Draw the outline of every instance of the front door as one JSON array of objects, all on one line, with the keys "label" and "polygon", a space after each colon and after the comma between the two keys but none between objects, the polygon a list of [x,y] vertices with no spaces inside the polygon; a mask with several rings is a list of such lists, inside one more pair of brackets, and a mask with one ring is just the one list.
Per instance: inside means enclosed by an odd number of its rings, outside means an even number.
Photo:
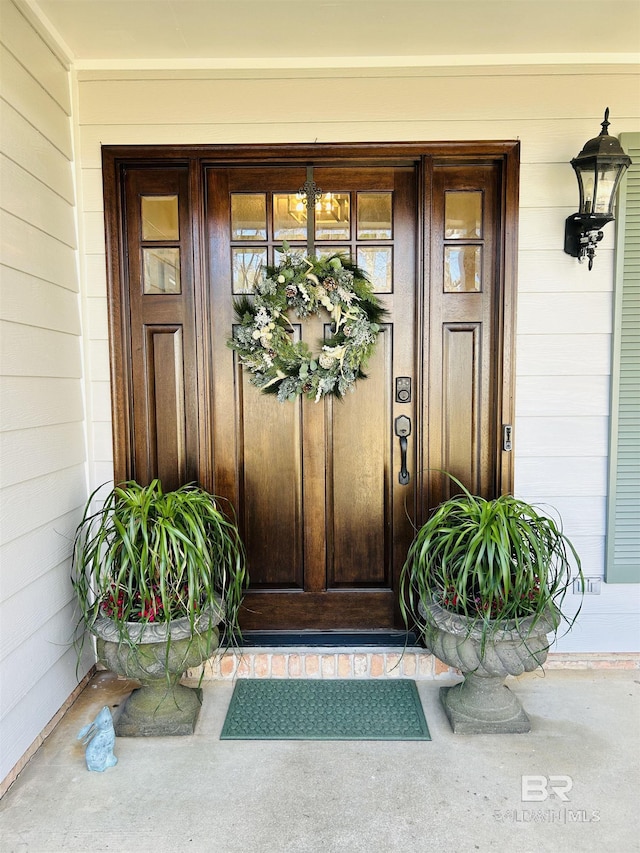
[{"label": "front door", "polygon": [[[502,441],[511,419],[512,262],[515,204],[513,145],[489,144],[483,155],[447,150],[438,156],[405,146],[395,161],[386,149],[366,158],[334,147],[330,158],[322,146],[306,146],[303,158],[292,146],[266,150],[267,160],[242,149],[168,151],[165,162],[155,148],[149,162],[129,161],[118,148],[105,157],[105,187],[112,179],[115,194],[105,198],[113,262],[110,274],[116,479],[162,476],[168,487],[194,479],[233,502],[247,550],[251,584],[241,619],[245,630],[364,629],[399,627],[398,576],[416,525],[451,489],[442,471],[449,471],[477,493],[490,497],[511,487],[510,445]],[[299,252],[343,253],[365,270],[388,313],[366,373],[345,399],[279,401],[253,387],[227,343],[234,325],[234,300],[250,293],[262,264],[276,264],[283,241]],[[329,315],[293,319],[295,334],[317,352],[329,328]],[[311,178],[319,191],[314,229],[307,228],[305,201],[298,190]]]},{"label": "front door", "polygon": [[[389,313],[366,373],[343,401],[299,399],[282,403],[252,386],[225,345],[234,321],[233,299],[250,291],[253,277],[263,264],[278,264],[278,250],[286,239],[292,250],[307,251],[306,199],[297,191],[308,177],[305,167],[215,167],[207,172],[207,238],[211,294],[213,386],[212,397],[216,484],[237,508],[249,560],[252,588],[245,605],[244,627],[294,628],[369,628],[392,625],[397,619],[397,572],[412,536],[409,519],[414,517],[416,425],[415,421],[417,176],[412,166],[335,168],[316,166],[312,174],[319,193],[312,250],[319,255],[342,252],[364,268]],[[294,323],[300,338],[317,351],[331,319],[325,314]],[[404,415],[412,425],[407,451],[408,484],[399,484],[400,442],[393,435],[394,416]],[[394,383],[402,376],[411,387],[398,397]]]}]

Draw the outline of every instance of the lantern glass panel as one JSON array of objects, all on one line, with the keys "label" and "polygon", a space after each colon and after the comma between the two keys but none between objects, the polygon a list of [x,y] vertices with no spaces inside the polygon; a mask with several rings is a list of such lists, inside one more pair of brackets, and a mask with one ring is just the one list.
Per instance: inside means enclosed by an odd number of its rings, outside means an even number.
[{"label": "lantern glass panel", "polygon": [[620,167],[616,164],[605,164],[598,168],[593,211],[596,214],[611,215],[616,186]]},{"label": "lantern glass panel", "polygon": [[593,168],[584,170],[581,166],[576,166],[575,169],[579,186],[580,197],[579,214],[591,214],[592,212],[594,193],[594,173]]}]

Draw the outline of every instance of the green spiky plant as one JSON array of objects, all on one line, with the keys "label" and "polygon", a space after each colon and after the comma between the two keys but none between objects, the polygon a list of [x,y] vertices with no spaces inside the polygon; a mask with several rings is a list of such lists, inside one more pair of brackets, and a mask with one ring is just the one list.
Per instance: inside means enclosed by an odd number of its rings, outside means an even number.
[{"label": "green spiky plant", "polygon": [[480,628],[483,650],[488,638],[507,623],[517,629],[526,618],[526,632],[530,633],[542,619],[555,626],[555,633],[563,621],[571,628],[579,611],[567,614],[562,607],[565,596],[574,579],[578,578],[584,592],[584,580],[579,557],[573,545],[556,522],[532,505],[507,494],[490,500],[473,495],[453,475],[448,475],[462,491],[440,504],[419,529],[410,547],[401,575],[401,609],[407,625],[416,625],[428,634],[436,625],[427,605],[435,603],[447,611],[468,618],[469,631]]},{"label": "green spiky plant", "polygon": [[133,647],[131,624],[165,623],[169,637],[174,620],[188,618],[193,632],[195,624],[208,621],[209,636],[213,638],[212,628],[219,620],[222,603],[224,625],[228,639],[239,634],[238,613],[248,577],[245,566],[245,553],[231,510],[224,514],[220,508],[221,500],[196,485],[187,485],[164,493],[159,479],[154,479],[147,487],[130,480],[115,487],[107,495],[100,510],[92,509],[99,488],[90,496],[74,539],[71,578],[80,609],[80,627],[91,630],[99,617],[106,616],[116,624],[120,641]]}]

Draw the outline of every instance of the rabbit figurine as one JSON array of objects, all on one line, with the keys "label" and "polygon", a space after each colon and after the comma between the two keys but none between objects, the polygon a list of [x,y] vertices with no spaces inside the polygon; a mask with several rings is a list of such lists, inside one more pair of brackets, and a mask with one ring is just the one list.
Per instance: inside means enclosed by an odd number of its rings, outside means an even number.
[{"label": "rabbit figurine", "polygon": [[117,759],[113,753],[115,741],[115,732],[111,714],[108,706],[104,706],[93,722],[82,728],[77,735],[77,740],[82,740],[86,748],[85,757],[88,770],[101,772],[117,763]]}]

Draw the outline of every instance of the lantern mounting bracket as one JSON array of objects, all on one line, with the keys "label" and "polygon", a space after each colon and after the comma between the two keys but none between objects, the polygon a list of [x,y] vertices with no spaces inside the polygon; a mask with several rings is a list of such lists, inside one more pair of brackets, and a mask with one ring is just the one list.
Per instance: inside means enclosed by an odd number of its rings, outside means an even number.
[{"label": "lantern mounting bracket", "polygon": [[576,213],[566,218],[564,252],[578,259],[581,264],[587,257],[589,270],[592,269],[596,246],[602,240],[604,235],[601,229],[609,222],[613,220],[614,216],[598,216],[590,214],[582,214]]}]

